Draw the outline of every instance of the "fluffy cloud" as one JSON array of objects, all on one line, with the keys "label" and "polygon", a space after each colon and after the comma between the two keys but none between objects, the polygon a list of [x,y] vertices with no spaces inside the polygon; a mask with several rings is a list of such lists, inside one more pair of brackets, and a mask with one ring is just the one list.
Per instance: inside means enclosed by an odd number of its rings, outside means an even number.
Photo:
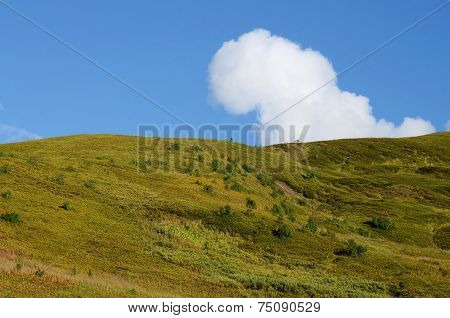
[{"label": "fluffy cloud", "polygon": [[450,120],[447,120],[445,128],[446,128],[446,131],[450,131]]},{"label": "fluffy cloud", "polygon": [[16,127],[3,124],[0,124],[0,143],[9,143],[22,141],[29,140],[33,140],[40,139],[41,137],[37,135]]},{"label": "fluffy cloud", "polygon": [[[258,29],[242,35],[239,39],[225,42],[212,59],[209,68],[209,84],[212,95],[228,112],[238,115],[256,111],[260,123],[278,124],[286,129],[295,126],[298,133],[305,125],[311,126],[305,140],[310,141],[344,138],[367,137],[400,137],[422,135],[436,131],[431,123],[420,118],[406,117],[399,127],[383,119],[376,119],[372,113],[372,108],[367,97],[344,91],[339,88],[334,80],[279,117],[270,121],[290,106],[335,77],[336,73],[329,60],[316,50],[302,48],[297,44],[279,36],[271,35],[268,30]],[[284,136],[283,140],[274,140],[271,142],[293,141]]]}]

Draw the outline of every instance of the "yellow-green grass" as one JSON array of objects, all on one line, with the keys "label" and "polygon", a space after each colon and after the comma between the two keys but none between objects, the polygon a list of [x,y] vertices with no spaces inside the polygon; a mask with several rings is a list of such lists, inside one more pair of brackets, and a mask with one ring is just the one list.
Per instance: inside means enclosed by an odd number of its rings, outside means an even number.
[{"label": "yellow-green grass", "polygon": [[[450,297],[450,254],[449,249],[450,199],[450,133],[439,133],[422,137],[398,139],[361,139],[255,147],[224,141],[185,139],[166,139],[105,135],[78,135],[12,144],[0,145],[0,215],[19,215],[18,223],[9,217],[0,218],[0,296],[5,297],[239,297],[305,296],[323,297]],[[354,257],[341,253],[350,239],[367,248],[366,252]],[[370,223],[373,218],[382,218],[394,225],[388,229],[373,228]],[[246,205],[247,198],[253,200],[257,207]]]}]

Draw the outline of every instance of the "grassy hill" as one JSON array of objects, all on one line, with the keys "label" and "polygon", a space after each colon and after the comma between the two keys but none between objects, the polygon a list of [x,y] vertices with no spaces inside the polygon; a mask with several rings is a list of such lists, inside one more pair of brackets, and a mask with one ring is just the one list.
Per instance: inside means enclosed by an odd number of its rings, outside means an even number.
[{"label": "grassy hill", "polygon": [[183,140],[104,135],[81,135],[10,144],[0,145],[0,297],[180,297],[219,296],[242,297],[250,296],[375,297],[450,297],[450,133],[439,133],[422,137],[399,139],[360,139],[255,147],[224,141],[184,139]]}]

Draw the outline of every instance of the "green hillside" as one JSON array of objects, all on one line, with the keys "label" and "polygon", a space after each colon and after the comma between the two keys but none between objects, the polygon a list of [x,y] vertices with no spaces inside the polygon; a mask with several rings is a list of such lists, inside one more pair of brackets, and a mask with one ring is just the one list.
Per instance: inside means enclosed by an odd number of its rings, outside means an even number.
[{"label": "green hillside", "polygon": [[183,140],[104,135],[81,135],[0,145],[0,297],[216,297],[272,297],[450,297],[450,133],[439,133],[422,137],[399,139],[360,139],[255,147],[224,141],[184,139]]}]

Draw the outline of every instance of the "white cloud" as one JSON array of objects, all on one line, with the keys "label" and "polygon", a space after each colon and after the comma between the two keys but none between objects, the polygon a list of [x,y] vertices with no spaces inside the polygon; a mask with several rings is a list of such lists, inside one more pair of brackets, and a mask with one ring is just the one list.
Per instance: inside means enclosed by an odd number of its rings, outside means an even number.
[{"label": "white cloud", "polygon": [[450,131],[450,120],[447,120],[446,125],[445,127],[446,131]]},{"label": "white cloud", "polygon": [[[239,39],[225,42],[212,59],[209,68],[209,84],[212,95],[228,112],[238,115],[256,111],[259,123],[264,123],[276,116],[288,107],[336,76],[331,62],[319,52],[308,48],[304,49],[297,44],[279,36],[271,35],[268,30],[258,29],[242,35]],[[293,124],[299,132],[304,125],[310,125],[310,129],[306,137],[307,141],[360,137],[397,137],[421,135],[436,131],[431,123],[420,118],[405,117],[403,122],[398,126],[383,119],[376,119],[372,113],[372,108],[367,97],[344,91],[337,86],[337,80],[333,81],[281,116],[271,122],[286,128]]]},{"label": "white cloud", "polygon": [[0,124],[0,143],[7,143],[18,142],[28,140],[34,140],[42,138],[38,135],[31,133],[27,131],[13,126],[2,124]]}]

